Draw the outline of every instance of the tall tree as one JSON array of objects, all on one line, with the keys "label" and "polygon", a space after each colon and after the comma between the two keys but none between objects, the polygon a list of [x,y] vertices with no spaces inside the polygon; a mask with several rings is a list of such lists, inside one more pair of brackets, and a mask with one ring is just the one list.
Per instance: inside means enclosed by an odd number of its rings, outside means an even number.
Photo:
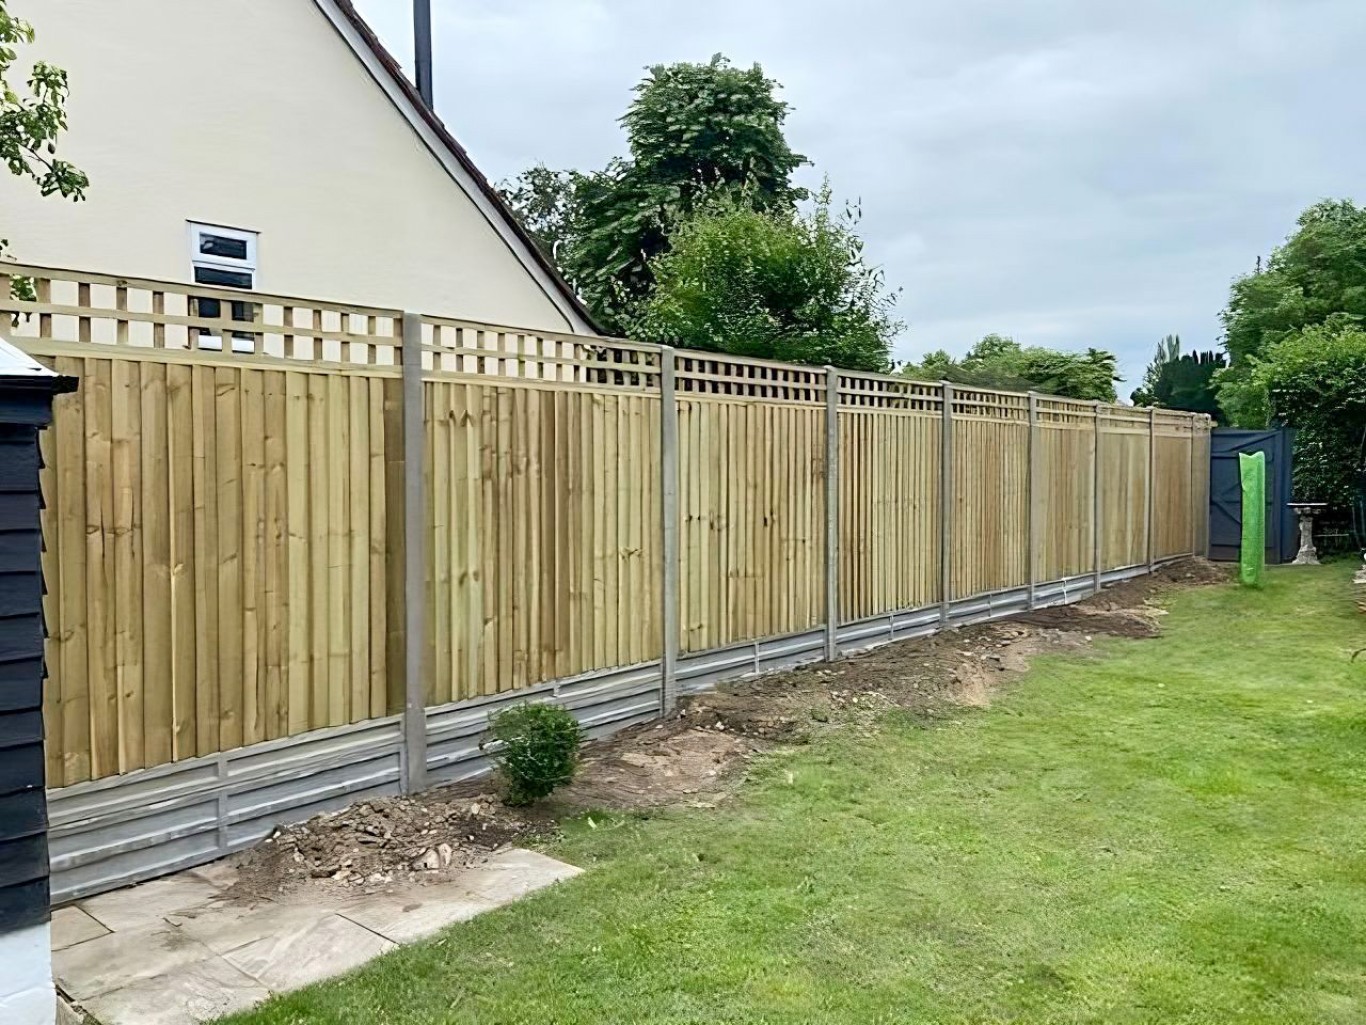
[{"label": "tall tree", "polygon": [[1349,200],[1324,200],[1306,209],[1298,219],[1297,228],[1257,272],[1235,280],[1223,318],[1231,368],[1219,376],[1219,401],[1235,424],[1254,427],[1259,408],[1256,386],[1251,385],[1252,362],[1271,346],[1311,326],[1333,322],[1341,326],[1366,323],[1366,210]]},{"label": "tall tree", "polygon": [[806,194],[791,183],[791,175],[806,159],[791,150],[782,132],[790,107],[775,96],[779,85],[765,76],[760,65],[739,69],[718,53],[706,64],[682,63],[650,67],[622,121],[628,137],[630,158],[613,160],[603,171],[589,174],[533,169],[503,187],[510,204],[539,238],[550,240],[559,264],[605,329],[621,332],[655,283],[650,263],[668,249],[670,232],[705,199],[730,190],[757,210],[789,209]]},{"label": "tall tree", "polygon": [[983,337],[960,361],[940,350],[929,354],[920,362],[907,365],[902,372],[908,376],[926,380],[944,380],[967,385],[1018,391],[1032,390],[1063,397],[1110,402],[1116,401],[1115,383],[1119,381],[1116,356],[1093,347],[1081,352],[1069,352],[1034,346],[1022,347],[1012,338],[993,333]]},{"label": "tall tree", "polygon": [[1224,354],[1212,351],[1183,353],[1179,335],[1167,335],[1158,345],[1154,358],[1146,369],[1142,385],[1132,393],[1131,399],[1136,406],[1153,406],[1204,413],[1222,421],[1214,383],[1217,374],[1228,365]]},{"label": "tall tree", "polygon": [[874,371],[888,370],[891,339],[900,327],[890,313],[896,296],[885,291],[880,271],[865,264],[862,243],[856,232],[858,210],[833,214],[828,184],[808,215],[781,208],[760,209],[730,194],[703,205],[676,228],[669,249],[650,265],[657,283],[631,324],[636,337],[691,348],[762,358]]}]

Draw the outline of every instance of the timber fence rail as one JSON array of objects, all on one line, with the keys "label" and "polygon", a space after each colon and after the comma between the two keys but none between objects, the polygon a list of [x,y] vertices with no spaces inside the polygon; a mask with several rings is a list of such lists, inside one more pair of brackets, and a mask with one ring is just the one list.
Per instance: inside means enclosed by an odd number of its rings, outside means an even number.
[{"label": "timber fence rail", "polygon": [[[276,821],[345,800],[472,774],[487,766],[478,742],[490,710],[523,698],[560,701],[598,733],[649,719],[709,682],[1086,595],[1105,583],[1206,548],[1209,420],[1201,416],[779,363],[338,303],[6,264],[0,294],[16,343],[82,385],[59,400],[44,445],[48,774],[60,892],[78,894],[241,847]],[[10,278],[24,277],[37,299],[11,298]]]}]

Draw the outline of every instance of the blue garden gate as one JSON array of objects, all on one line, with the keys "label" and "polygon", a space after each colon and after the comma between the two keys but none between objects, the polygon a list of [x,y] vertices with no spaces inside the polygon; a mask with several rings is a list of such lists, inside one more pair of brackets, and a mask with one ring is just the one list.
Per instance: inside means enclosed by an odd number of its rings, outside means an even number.
[{"label": "blue garden gate", "polygon": [[1218,428],[1211,435],[1209,558],[1219,561],[1236,561],[1239,556],[1242,516],[1242,503],[1238,456],[1242,453],[1264,452],[1266,456],[1266,563],[1275,564],[1292,561],[1298,548],[1294,518],[1287,506],[1292,499],[1292,456],[1294,431],[1290,429],[1259,431]]}]

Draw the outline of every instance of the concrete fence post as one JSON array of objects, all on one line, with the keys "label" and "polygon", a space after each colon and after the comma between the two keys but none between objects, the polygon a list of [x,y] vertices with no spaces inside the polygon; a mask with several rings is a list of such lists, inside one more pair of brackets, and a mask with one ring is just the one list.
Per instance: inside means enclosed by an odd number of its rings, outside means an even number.
[{"label": "concrete fence post", "polygon": [[1103,578],[1102,505],[1102,459],[1101,430],[1102,405],[1098,400],[1094,405],[1093,436],[1093,453],[1092,510],[1091,514],[1093,549],[1093,564],[1094,570],[1093,589],[1095,593],[1100,593]]},{"label": "concrete fence post", "polygon": [[940,570],[940,584],[941,594],[940,617],[941,628],[947,626],[949,620],[951,597],[954,488],[953,459],[953,405],[954,385],[945,380],[941,385],[942,404],[941,417],[941,463],[940,486],[941,493]]},{"label": "concrete fence post", "polygon": [[679,700],[676,674],[679,648],[679,584],[678,447],[678,410],[676,398],[676,353],[672,347],[663,347],[660,352],[660,430],[662,571],[661,618],[662,651],[661,664],[661,713],[667,715],[674,711]]},{"label": "concrete fence post", "polygon": [[1155,423],[1155,407],[1148,407],[1148,455],[1145,524],[1147,551],[1147,568],[1149,573],[1153,572],[1156,559],[1156,498],[1155,494],[1157,457]]},{"label": "concrete fence post", "polygon": [[426,580],[425,409],[422,322],[420,315],[404,312],[402,326],[402,389],[404,524],[404,640],[405,664],[402,765],[402,790],[411,794],[426,788],[425,660],[426,656]]},{"label": "concrete fence post", "polygon": [[1026,544],[1028,599],[1027,604],[1029,609],[1035,609],[1037,600],[1036,595],[1038,576],[1037,563],[1040,547],[1039,536],[1043,520],[1038,509],[1042,496],[1042,490],[1039,483],[1040,473],[1040,448],[1038,436],[1038,395],[1031,390],[1028,394],[1027,477],[1027,540]]},{"label": "concrete fence post", "polygon": [[824,648],[826,661],[833,661],[839,656],[838,633],[840,618],[840,587],[841,583],[839,497],[840,486],[839,433],[839,371],[828,364],[825,368],[825,502],[825,629]]}]

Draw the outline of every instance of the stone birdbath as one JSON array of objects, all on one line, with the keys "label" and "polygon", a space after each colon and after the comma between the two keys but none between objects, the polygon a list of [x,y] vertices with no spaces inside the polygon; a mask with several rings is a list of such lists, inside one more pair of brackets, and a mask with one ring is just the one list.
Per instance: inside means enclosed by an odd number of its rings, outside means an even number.
[{"label": "stone birdbath", "polygon": [[1295,512],[1299,523],[1300,548],[1291,565],[1320,565],[1313,537],[1313,527],[1314,519],[1328,504],[1320,502],[1300,502],[1298,503],[1288,503],[1288,507]]}]

